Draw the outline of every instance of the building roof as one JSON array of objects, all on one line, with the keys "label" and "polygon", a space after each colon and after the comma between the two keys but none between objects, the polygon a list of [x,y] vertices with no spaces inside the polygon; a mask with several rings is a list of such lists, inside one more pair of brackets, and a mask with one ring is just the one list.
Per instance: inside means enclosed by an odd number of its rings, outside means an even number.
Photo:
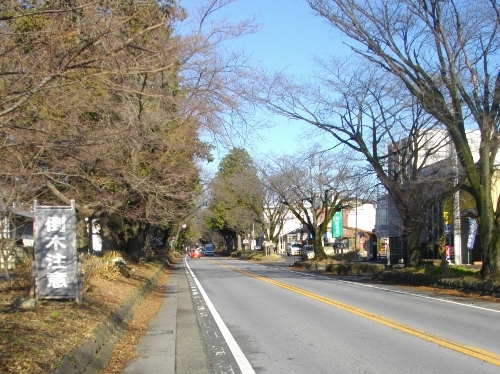
[{"label": "building roof", "polygon": [[11,208],[11,213],[27,218],[34,219],[34,213],[31,211],[23,210],[19,208]]}]

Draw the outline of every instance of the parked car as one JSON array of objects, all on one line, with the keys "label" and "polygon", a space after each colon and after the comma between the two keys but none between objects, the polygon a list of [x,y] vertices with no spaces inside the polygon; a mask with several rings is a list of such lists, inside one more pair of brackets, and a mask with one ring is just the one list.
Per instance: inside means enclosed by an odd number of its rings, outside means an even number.
[{"label": "parked car", "polygon": [[204,255],[207,256],[214,256],[214,248],[213,244],[209,244],[211,243],[207,244],[206,244],[204,248]]},{"label": "parked car", "polygon": [[189,252],[190,257],[191,259],[195,258],[199,258],[201,257],[201,253],[200,253],[199,249],[195,248],[191,248]]},{"label": "parked car", "polygon": [[291,242],[293,243],[287,243],[286,249],[287,255],[287,256],[294,255],[300,255],[302,246],[300,243],[296,242]]},{"label": "parked car", "polygon": [[301,252],[301,256],[303,260],[310,259],[314,258],[315,254],[313,245],[305,245],[304,247],[303,245]]}]

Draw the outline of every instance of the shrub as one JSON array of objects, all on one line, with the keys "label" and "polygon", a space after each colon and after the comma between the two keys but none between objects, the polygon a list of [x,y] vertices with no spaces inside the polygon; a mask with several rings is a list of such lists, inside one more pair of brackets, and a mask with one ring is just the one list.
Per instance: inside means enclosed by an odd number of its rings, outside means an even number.
[{"label": "shrub", "polygon": [[343,275],[352,274],[367,273],[381,271],[384,269],[384,265],[380,264],[355,263],[354,263],[331,263],[326,266],[326,272],[337,273],[335,274]]},{"label": "shrub", "polygon": [[231,252],[230,256],[244,259],[250,258],[253,253],[256,253],[253,251],[243,250],[239,250],[237,251]]},{"label": "shrub", "polygon": [[328,256],[329,258],[335,261],[341,262],[348,261],[354,261],[358,259],[356,253],[353,251],[346,251],[342,254],[337,254]]},{"label": "shrub", "polygon": [[[16,263],[16,268],[13,270],[11,270],[12,283],[12,287],[17,287],[22,288],[29,287],[31,283],[32,260],[28,259],[29,258],[25,258],[20,260]],[[7,286],[7,282],[3,282],[0,284],[0,288],[4,288]]]},{"label": "shrub", "polygon": [[82,264],[82,277],[83,289],[86,290],[90,289],[92,278],[98,277],[110,280],[115,280],[121,274],[129,277],[127,265],[120,252],[114,251],[110,251],[101,257],[94,255],[85,255],[81,258]]}]

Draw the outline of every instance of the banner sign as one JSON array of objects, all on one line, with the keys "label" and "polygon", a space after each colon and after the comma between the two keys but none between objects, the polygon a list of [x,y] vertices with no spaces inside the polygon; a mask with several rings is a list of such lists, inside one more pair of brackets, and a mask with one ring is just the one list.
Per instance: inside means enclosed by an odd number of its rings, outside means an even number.
[{"label": "banner sign", "polygon": [[452,247],[447,245],[445,246],[445,250],[446,260],[449,261],[454,261],[454,247]]},{"label": "banner sign", "polygon": [[468,250],[472,250],[474,246],[475,238],[477,233],[478,223],[477,225],[477,220],[473,218],[469,218],[469,229],[467,242],[467,246]]},{"label": "banner sign", "polygon": [[343,237],[343,218],[342,211],[337,211],[334,215],[332,219],[332,226],[331,224],[332,230],[332,237],[335,238]]},{"label": "banner sign", "polygon": [[76,219],[74,206],[64,207],[37,206],[35,202],[34,214],[35,218],[35,241],[34,246],[36,267],[38,282],[38,296],[42,298],[76,298],[78,289],[77,276],[76,233]]}]

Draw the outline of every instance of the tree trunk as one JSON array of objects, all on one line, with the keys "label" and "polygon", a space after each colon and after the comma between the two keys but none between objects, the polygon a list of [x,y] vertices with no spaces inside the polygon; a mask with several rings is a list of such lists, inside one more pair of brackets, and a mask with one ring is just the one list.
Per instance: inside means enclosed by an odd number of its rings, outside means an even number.
[{"label": "tree trunk", "polygon": [[12,280],[10,275],[10,271],[8,267],[8,262],[9,254],[4,252],[4,249],[1,249],[1,253],[4,266],[4,272],[6,279],[7,288],[9,288],[9,290],[12,286]]},{"label": "tree trunk", "polygon": [[497,229],[494,227],[497,220],[494,213],[491,191],[491,176],[486,172],[487,176],[482,176],[482,185],[475,189],[476,193],[476,197],[475,197],[478,214],[478,236],[481,247],[482,257],[482,264],[481,275],[484,279],[489,273],[498,273],[498,238]]},{"label": "tree trunk", "polygon": [[240,251],[242,250],[242,241],[241,236],[240,234],[236,234],[237,236],[237,250]]},{"label": "tree trunk", "polygon": [[115,246],[115,241],[113,238],[112,232],[108,224],[108,216],[106,215],[101,215],[99,218],[100,231],[102,243],[102,251],[103,253],[108,250],[118,249]]},{"label": "tree trunk", "polygon": [[442,235],[439,239],[437,244],[439,253],[440,253],[441,261],[442,275],[446,274],[448,267],[448,262],[446,256],[446,236]]},{"label": "tree trunk", "polygon": [[133,235],[128,239],[127,246],[127,253],[132,256],[136,260],[141,260],[141,258],[148,258],[145,248],[145,227],[141,224],[137,223],[132,226],[132,231]]},{"label": "tree trunk", "polygon": [[414,267],[420,265],[421,261],[421,239],[422,225],[413,225],[411,232],[407,233],[406,237],[403,237],[403,245],[406,245],[406,252],[407,256],[406,260],[408,265]]},{"label": "tree trunk", "polygon": [[[492,257],[491,270],[492,273],[497,273],[500,271],[499,267],[500,257],[500,211],[498,207],[493,220],[493,230],[490,242],[490,252]],[[499,201],[500,204],[500,198]]]},{"label": "tree trunk", "polygon": [[327,256],[324,250],[322,237],[319,235],[314,235],[312,239],[315,256],[314,255],[315,260],[322,260],[327,258]]},{"label": "tree trunk", "polygon": [[12,286],[12,279],[10,275],[9,265],[9,261],[8,260],[11,255],[13,255],[15,250],[14,241],[10,239],[3,239],[2,241],[0,249],[4,267],[4,272],[6,279],[7,287],[10,289]]},{"label": "tree trunk", "polygon": [[227,251],[230,253],[234,250],[234,244],[235,236],[234,232],[227,232],[227,231],[222,234],[226,244]]},{"label": "tree trunk", "polygon": [[[78,214],[76,222],[76,246],[78,252],[89,252],[89,244],[91,243],[89,239],[91,239],[88,228],[87,223],[84,218],[79,215]],[[91,219],[89,216],[89,222]]]},{"label": "tree trunk", "polygon": [[498,254],[497,243],[493,243],[493,222],[492,213],[490,216],[485,211],[486,209],[481,210],[478,206],[478,236],[481,248],[482,258],[482,262],[481,277],[486,277],[490,273],[498,272],[498,255],[493,259],[493,253]]}]

